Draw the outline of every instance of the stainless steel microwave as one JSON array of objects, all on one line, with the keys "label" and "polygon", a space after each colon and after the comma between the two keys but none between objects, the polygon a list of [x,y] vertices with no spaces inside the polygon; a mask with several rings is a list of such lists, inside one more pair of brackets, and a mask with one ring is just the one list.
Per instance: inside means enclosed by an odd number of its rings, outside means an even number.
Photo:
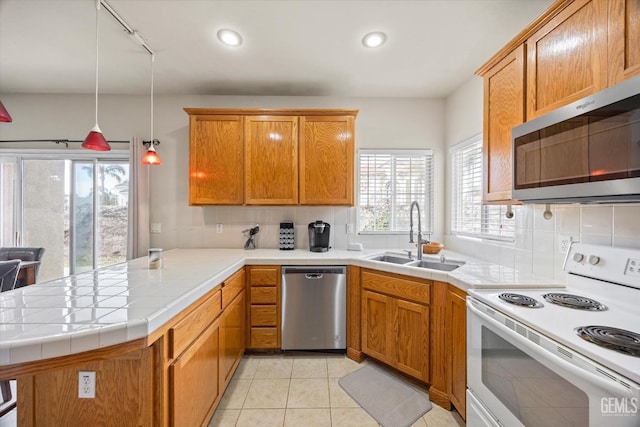
[{"label": "stainless steel microwave", "polygon": [[640,201],[640,76],[623,82],[518,126],[512,129],[513,188],[512,197],[517,200],[533,203],[596,202],[629,202]]}]

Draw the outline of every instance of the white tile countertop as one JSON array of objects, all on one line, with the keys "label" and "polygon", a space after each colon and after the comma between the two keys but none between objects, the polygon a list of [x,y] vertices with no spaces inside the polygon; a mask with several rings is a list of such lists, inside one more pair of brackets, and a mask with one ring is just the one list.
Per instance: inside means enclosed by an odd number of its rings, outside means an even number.
[{"label": "white tile countertop", "polygon": [[[164,252],[164,268],[154,270],[148,268],[147,257],[18,289],[0,294],[0,367],[73,354],[123,343],[148,336],[220,283],[244,265],[355,265],[395,273],[448,282],[466,291],[471,288],[522,287],[561,287],[565,284],[540,279],[502,266],[479,261],[448,251],[443,252],[448,259],[466,261],[465,265],[449,273],[364,259],[388,251],[376,250],[357,251],[333,250],[323,253],[316,253],[304,250],[282,251],[275,249],[261,249],[246,251],[239,249],[173,249]],[[439,258],[425,255],[425,259]]]}]

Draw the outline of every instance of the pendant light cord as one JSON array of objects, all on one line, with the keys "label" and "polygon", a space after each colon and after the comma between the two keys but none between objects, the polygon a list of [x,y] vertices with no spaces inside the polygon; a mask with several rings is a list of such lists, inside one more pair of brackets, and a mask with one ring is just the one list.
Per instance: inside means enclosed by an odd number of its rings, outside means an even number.
[{"label": "pendant light cord", "polygon": [[99,38],[98,36],[99,32],[98,30],[99,26],[99,20],[100,0],[96,0],[96,66],[95,75],[96,79],[95,96],[95,121],[96,127],[98,124],[98,90],[99,68],[99,46],[98,42]]},{"label": "pendant light cord", "polygon": [[154,142],[153,136],[154,124],[154,69],[155,55],[152,54],[151,57],[151,113],[151,136],[150,140],[151,142],[150,147],[153,148]]}]

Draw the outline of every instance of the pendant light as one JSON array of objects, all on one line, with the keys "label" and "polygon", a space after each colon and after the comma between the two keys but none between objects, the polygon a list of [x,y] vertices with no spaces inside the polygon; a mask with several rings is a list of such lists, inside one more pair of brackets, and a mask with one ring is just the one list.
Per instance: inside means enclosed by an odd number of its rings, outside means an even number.
[{"label": "pendant light", "polygon": [[12,118],[0,100],[0,122],[11,122],[13,121]]},{"label": "pendant light", "polygon": [[98,38],[100,0],[96,0],[96,67],[95,74],[96,78],[95,89],[95,124],[82,144],[83,148],[99,151],[110,151],[111,147],[110,146],[104,137],[98,125],[98,73],[99,69]]},{"label": "pendant light", "polygon": [[161,165],[162,163],[154,147],[156,145],[161,143],[153,138],[154,120],[154,104],[153,100],[154,92],[154,69],[155,55],[151,54],[151,106],[150,110],[151,112],[151,136],[150,141],[143,141],[143,145],[149,145],[149,147],[142,159],[142,164],[151,165]]}]

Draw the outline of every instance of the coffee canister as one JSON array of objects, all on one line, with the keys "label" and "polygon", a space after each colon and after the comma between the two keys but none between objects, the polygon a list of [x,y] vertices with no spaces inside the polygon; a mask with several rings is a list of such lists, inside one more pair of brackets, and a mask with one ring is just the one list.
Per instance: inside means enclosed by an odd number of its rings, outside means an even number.
[{"label": "coffee canister", "polygon": [[149,269],[158,269],[163,267],[163,249],[159,248],[150,248],[149,250],[148,263]]},{"label": "coffee canister", "polygon": [[281,250],[295,250],[295,229],[293,221],[285,221],[280,223],[279,248]]}]

